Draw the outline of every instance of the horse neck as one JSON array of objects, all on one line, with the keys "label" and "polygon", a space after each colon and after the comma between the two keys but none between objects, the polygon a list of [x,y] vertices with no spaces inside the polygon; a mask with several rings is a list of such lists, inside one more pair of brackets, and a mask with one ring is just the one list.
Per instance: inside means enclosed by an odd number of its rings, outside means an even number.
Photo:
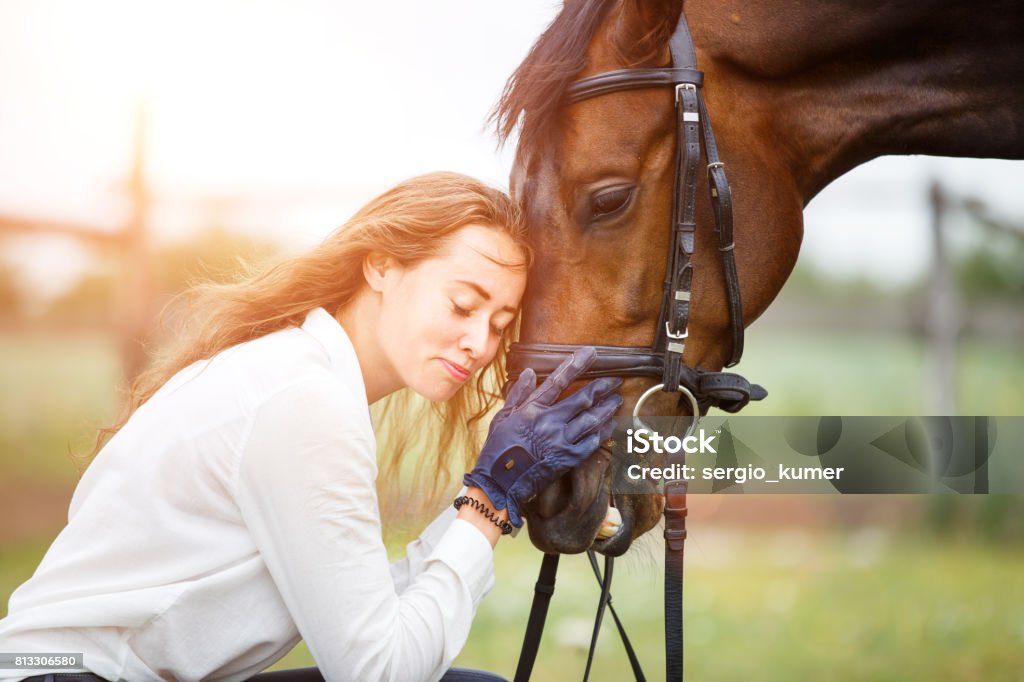
[{"label": "horse neck", "polygon": [[708,73],[709,105],[718,77],[723,85],[722,99],[741,109],[735,115],[749,117],[747,124],[771,131],[770,143],[785,159],[805,203],[832,180],[865,161],[887,154],[920,154],[1024,159],[1024,126],[1019,115],[1024,108],[1024,27],[1024,12],[1015,1],[1005,0],[978,7],[968,1],[955,4],[925,0],[867,7],[861,2],[820,2],[696,0],[686,4],[702,66]]}]

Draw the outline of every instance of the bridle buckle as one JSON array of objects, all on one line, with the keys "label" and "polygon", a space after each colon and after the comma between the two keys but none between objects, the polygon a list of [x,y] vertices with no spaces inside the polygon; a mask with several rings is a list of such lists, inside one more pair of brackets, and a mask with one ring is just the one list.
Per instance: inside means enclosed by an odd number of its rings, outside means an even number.
[{"label": "bridle buckle", "polygon": [[669,339],[676,340],[685,340],[688,336],[688,329],[684,329],[683,331],[679,332],[673,332],[670,325],[669,321],[665,322],[666,335]]},{"label": "bridle buckle", "polygon": [[677,105],[681,98],[681,91],[686,90],[696,93],[697,88],[695,84],[691,83],[678,83],[675,87],[675,100]]}]

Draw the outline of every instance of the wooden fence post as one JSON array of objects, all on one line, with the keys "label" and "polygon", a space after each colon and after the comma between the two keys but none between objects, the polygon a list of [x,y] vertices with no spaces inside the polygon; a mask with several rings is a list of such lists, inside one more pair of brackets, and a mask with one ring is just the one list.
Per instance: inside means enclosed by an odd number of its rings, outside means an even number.
[{"label": "wooden fence post", "polygon": [[926,412],[933,415],[957,415],[956,352],[959,318],[958,301],[945,242],[944,223],[949,206],[949,200],[937,181],[933,181],[930,188],[932,252],[932,267],[927,290],[926,349],[925,406]]},{"label": "wooden fence post", "polygon": [[130,385],[146,365],[146,346],[151,336],[151,324],[153,317],[153,275],[147,224],[150,199],[145,174],[146,112],[144,102],[137,103],[135,127],[135,139],[129,188],[131,200],[131,213],[123,231],[119,301],[120,306],[119,342],[125,379]]}]

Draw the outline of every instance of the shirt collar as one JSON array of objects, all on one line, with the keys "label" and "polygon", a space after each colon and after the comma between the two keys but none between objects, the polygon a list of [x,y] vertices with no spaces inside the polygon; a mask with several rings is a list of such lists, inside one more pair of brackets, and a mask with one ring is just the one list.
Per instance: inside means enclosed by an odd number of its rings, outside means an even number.
[{"label": "shirt collar", "polygon": [[309,334],[322,345],[328,357],[333,371],[346,384],[358,391],[357,395],[366,400],[366,391],[357,355],[349,337],[340,323],[323,308],[315,308],[308,313],[301,329]]}]

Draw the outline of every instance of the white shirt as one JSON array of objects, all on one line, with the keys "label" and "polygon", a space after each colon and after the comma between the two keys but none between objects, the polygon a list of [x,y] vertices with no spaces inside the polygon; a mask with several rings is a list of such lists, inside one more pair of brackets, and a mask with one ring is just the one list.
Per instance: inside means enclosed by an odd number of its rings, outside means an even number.
[{"label": "white shirt", "polygon": [[[244,680],[275,662],[303,637],[327,680],[423,680],[440,678],[464,645],[477,605],[493,584],[493,548],[481,532],[448,509],[408,546],[406,558],[389,566],[383,541],[375,484],[377,473],[375,442],[359,365],[352,344],[338,322],[322,308],[310,312],[301,328],[290,328],[232,348],[180,371],[134,414],[91,463],[73,495],[67,527],[59,534],[31,579],[12,594],[8,617],[0,621],[0,652],[83,652],[87,669],[108,680]],[[0,679],[17,679],[40,672],[0,670]]]}]

